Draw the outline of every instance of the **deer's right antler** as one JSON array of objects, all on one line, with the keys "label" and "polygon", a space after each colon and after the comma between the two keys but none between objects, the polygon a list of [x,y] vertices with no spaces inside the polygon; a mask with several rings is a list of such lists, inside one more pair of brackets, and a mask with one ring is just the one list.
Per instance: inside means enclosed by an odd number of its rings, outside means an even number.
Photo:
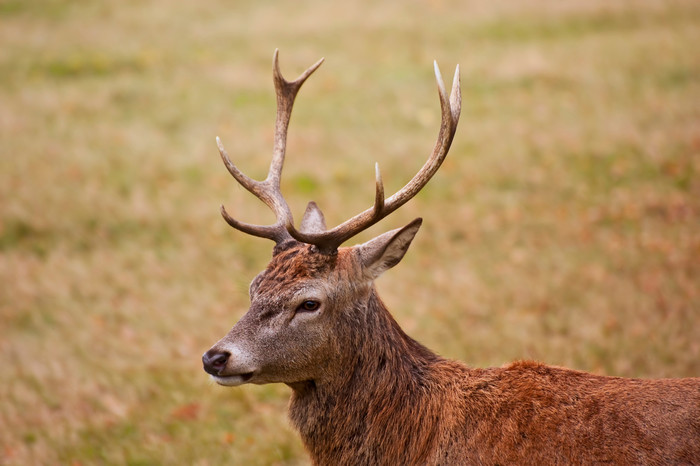
[{"label": "deer's right antler", "polygon": [[278,50],[274,55],[274,79],[277,96],[277,115],[273,158],[267,178],[263,181],[255,181],[240,172],[230,160],[219,139],[217,141],[222,158],[229,171],[239,183],[260,199],[275,212],[277,219],[275,224],[268,226],[253,225],[237,221],[228,215],[223,206],[221,208],[222,215],[231,226],[248,234],[271,239],[279,243],[292,238],[302,242],[315,245],[322,253],[333,254],[342,243],[376,223],[406,203],[422,189],[437,171],[446,157],[454,137],[461,110],[461,95],[459,79],[459,66],[456,67],[451,93],[448,97],[440,71],[436,62],[434,65],[442,113],[441,124],[436,144],[428,160],[415,176],[401,189],[386,200],[378,163],[375,167],[376,180],[375,199],[373,207],[355,216],[330,230],[319,232],[299,231],[295,228],[291,211],[280,191],[280,176],[284,160],[287,130],[294,100],[299,89],[303,83],[322,63],[322,59],[308,69],[295,81],[287,82],[280,74],[278,60]]}]

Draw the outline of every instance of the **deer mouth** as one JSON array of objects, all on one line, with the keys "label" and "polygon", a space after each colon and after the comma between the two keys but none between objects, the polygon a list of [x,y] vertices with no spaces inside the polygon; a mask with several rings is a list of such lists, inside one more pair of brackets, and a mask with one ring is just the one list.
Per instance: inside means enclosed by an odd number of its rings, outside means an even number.
[{"label": "deer mouth", "polygon": [[255,372],[250,372],[246,373],[238,374],[226,376],[218,376],[212,375],[211,378],[217,383],[224,386],[236,386],[241,385],[248,382],[253,376]]}]

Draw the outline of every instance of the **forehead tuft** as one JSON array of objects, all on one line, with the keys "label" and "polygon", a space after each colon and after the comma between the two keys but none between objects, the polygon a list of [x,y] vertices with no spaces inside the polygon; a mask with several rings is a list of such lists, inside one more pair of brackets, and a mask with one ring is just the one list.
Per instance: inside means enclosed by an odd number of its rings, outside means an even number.
[{"label": "forehead tuft", "polygon": [[268,265],[265,271],[265,276],[263,281],[284,282],[288,282],[300,279],[307,279],[318,278],[329,275],[336,267],[339,255],[328,255],[319,253],[315,247],[307,244],[299,243],[296,245],[285,249],[276,254]]}]

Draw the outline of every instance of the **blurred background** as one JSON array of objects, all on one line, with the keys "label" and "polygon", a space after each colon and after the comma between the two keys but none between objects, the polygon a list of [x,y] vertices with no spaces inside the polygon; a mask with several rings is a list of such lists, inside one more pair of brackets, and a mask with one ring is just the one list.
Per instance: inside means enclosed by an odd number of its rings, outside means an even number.
[{"label": "blurred background", "polygon": [[308,464],[302,445],[285,418],[289,389],[281,384],[224,389],[211,383],[201,368],[200,355],[227,332],[248,307],[247,285],[269,260],[272,243],[235,232],[218,215],[223,202],[236,218],[251,222],[270,222],[268,209],[234,182],[219,159],[214,138],[219,135],[239,168],[257,179],[264,177],[270,160],[275,109],[270,57],[277,46],[284,75],[292,79],[323,55],[327,60],[301,90],[291,123],[283,188],[298,220],[308,199],[317,200],[332,226],[372,205],[375,161],[380,163],[388,193],[397,190],[421,167],[435,141],[441,117],[431,61],[437,60],[448,82],[458,62],[462,71],[463,107],[461,122],[449,158],[425,190],[401,210],[356,239],[358,243],[422,215],[425,223],[404,262],[378,281],[379,292],[405,331],[438,353],[481,367],[527,358],[602,374],[632,377],[700,376],[700,5],[697,1],[590,0],[342,2],[194,1],[0,0],[0,464]]}]

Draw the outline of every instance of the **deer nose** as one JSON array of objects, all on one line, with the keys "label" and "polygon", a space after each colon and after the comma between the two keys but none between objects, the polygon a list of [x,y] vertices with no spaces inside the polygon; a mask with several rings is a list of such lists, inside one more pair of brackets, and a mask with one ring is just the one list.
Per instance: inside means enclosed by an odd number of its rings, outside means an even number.
[{"label": "deer nose", "polygon": [[206,372],[212,375],[219,375],[226,365],[230,356],[230,353],[226,351],[221,351],[213,348],[208,351],[202,356],[203,367]]}]

